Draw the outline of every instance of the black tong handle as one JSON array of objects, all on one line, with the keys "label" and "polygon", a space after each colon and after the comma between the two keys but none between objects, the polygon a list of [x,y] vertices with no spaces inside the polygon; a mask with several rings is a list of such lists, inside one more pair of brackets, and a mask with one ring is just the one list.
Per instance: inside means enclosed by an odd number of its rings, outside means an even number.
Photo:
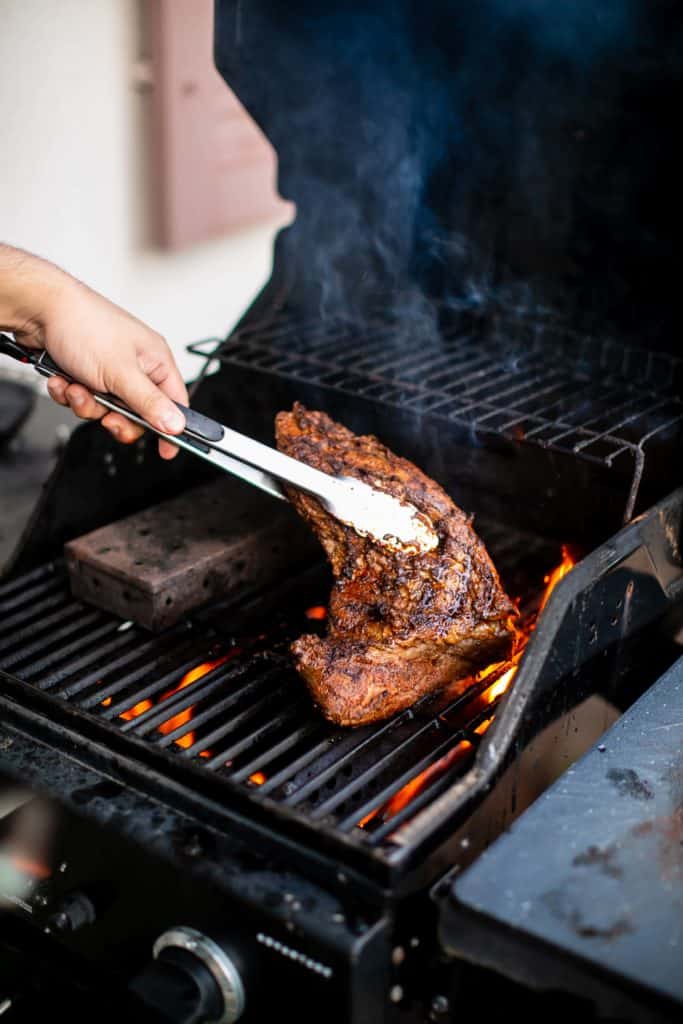
[{"label": "black tong handle", "polygon": [[[38,351],[24,347],[3,333],[0,333],[0,352],[26,364],[30,364],[45,377],[60,376],[72,383],[80,383],[58,366],[46,351]],[[224,429],[221,424],[201,414],[178,402],[173,402],[185,417],[187,433],[207,441],[218,442],[224,438]],[[117,396],[105,395],[103,397],[116,402],[124,415],[128,408]]]}]

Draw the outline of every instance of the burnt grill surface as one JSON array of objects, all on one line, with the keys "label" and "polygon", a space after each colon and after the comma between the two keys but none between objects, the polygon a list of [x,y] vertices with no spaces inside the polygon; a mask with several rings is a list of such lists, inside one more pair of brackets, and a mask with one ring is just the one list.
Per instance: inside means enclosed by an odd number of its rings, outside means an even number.
[{"label": "burnt grill surface", "polygon": [[[481,698],[490,681],[483,680],[454,701],[442,694],[424,700],[385,723],[346,731],[327,723],[313,705],[291,663],[287,648],[290,637],[316,627],[305,617],[306,608],[325,595],[326,586],[290,601],[264,619],[255,614],[250,628],[231,628],[231,614],[219,607],[157,635],[73,599],[62,562],[51,562],[0,587],[0,670],[21,683],[167,755],[217,779],[231,791],[239,790],[276,813],[282,808],[307,825],[382,855],[400,841],[400,827],[469,767],[481,737],[476,728],[491,717],[497,704]],[[490,526],[487,537],[513,586],[521,587],[532,566],[536,581],[557,559],[557,548],[542,541]],[[376,808],[385,806],[409,781],[442,758],[450,759],[413,799],[390,816],[380,813],[363,827],[358,826]],[[202,664],[204,673],[178,690],[188,672]]]}]

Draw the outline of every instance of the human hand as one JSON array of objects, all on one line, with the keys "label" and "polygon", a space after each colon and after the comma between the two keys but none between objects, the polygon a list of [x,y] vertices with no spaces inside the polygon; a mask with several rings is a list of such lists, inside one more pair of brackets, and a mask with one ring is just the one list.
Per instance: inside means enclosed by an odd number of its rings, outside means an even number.
[{"label": "human hand", "polygon": [[[76,279],[39,259],[22,254],[25,258],[17,291],[21,300],[15,304],[14,324],[8,325],[19,342],[33,348],[45,348],[56,363],[81,383],[69,383],[62,377],[51,377],[47,385],[50,396],[61,405],[69,406],[79,418],[99,420],[119,442],[132,443],[143,433],[142,429],[121,415],[110,412],[95,401],[91,391],[109,392],[116,395],[149,423],[169,434],[179,434],[185,427],[184,417],[172,402],[188,403],[187,392],[170,349],[161,335]],[[167,441],[159,440],[161,457],[172,458],[179,450]]]}]

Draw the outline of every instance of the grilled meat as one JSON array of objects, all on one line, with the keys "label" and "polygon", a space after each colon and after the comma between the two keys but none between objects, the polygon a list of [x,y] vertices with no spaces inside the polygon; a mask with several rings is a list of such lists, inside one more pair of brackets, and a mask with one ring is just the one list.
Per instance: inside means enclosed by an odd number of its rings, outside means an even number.
[{"label": "grilled meat", "polygon": [[426,694],[470,676],[486,664],[503,659],[510,654],[513,636],[511,620],[515,610],[503,590],[493,564],[467,518],[439,486],[408,461],[397,456],[373,436],[358,436],[320,411],[309,411],[297,402],[291,411],[276,416],[276,439],[279,450],[326,473],[358,478],[415,506],[433,525],[441,540],[434,551],[415,553],[379,544],[332,518],[315,498],[291,489],[288,494],[300,515],[309,522],[324,547],[336,578],[329,604],[327,637],[307,635],[296,640],[291,648],[297,668],[325,716],[339,725],[361,725],[385,718],[409,706]]}]

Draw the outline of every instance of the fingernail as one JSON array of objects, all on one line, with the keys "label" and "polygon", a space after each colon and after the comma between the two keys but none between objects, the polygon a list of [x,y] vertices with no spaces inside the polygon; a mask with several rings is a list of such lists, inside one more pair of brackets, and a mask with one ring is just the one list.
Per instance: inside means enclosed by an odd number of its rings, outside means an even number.
[{"label": "fingernail", "polygon": [[182,431],[184,425],[184,419],[181,413],[177,410],[172,409],[163,414],[161,421],[162,429],[168,432]]},{"label": "fingernail", "polygon": [[109,428],[111,434],[117,439],[119,439],[121,432],[120,427],[116,425]]},{"label": "fingernail", "polygon": [[81,407],[85,404],[85,399],[83,395],[79,393],[75,393],[70,399],[73,405],[77,407]]}]

